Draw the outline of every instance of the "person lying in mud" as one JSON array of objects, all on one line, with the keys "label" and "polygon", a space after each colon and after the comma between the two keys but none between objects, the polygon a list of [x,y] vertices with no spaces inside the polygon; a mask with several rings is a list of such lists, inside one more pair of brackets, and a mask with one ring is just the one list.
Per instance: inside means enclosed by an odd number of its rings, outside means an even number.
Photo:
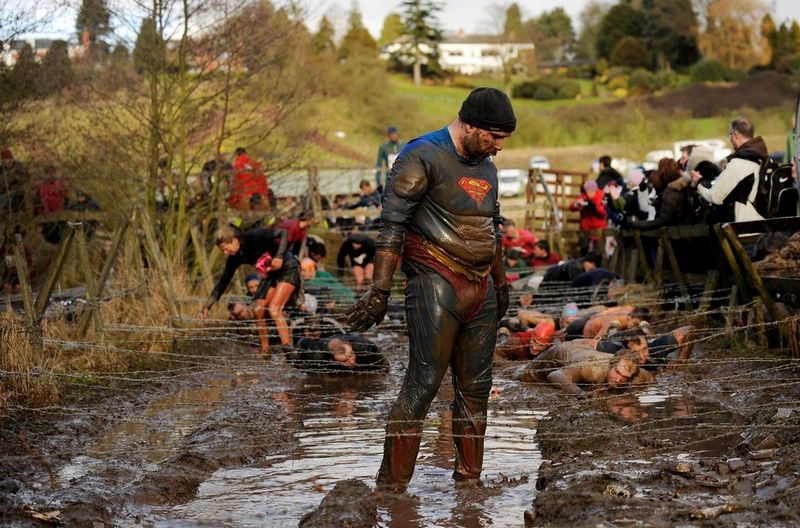
[{"label": "person lying in mud", "polygon": [[251,302],[235,301],[228,303],[229,319],[239,321],[250,321],[254,319],[254,300],[259,286],[261,282],[261,278],[255,273],[249,273],[245,279],[245,285],[247,296],[251,298]]},{"label": "person lying in mud", "polygon": [[550,347],[553,341],[553,337],[556,332],[555,326],[550,322],[545,320],[539,323],[533,328],[512,332],[508,327],[502,327],[498,329],[497,345],[495,349],[495,354],[503,358],[511,360],[527,360],[537,356],[543,351]]},{"label": "person lying in mud", "polygon": [[383,371],[388,370],[388,362],[375,343],[360,335],[347,333],[325,338],[314,338],[304,337],[299,340],[295,349],[288,351],[285,355],[287,362],[297,368],[307,372],[322,373],[359,373]]},{"label": "person lying in mud", "polygon": [[607,308],[603,307],[596,309],[577,319],[565,329],[564,334],[566,339],[578,337],[601,339],[607,335],[610,328],[614,327],[619,330],[625,330],[637,327],[643,321],[647,321],[650,315],[649,309],[630,305]]},{"label": "person lying in mud", "polygon": [[266,323],[264,319],[265,313],[269,314],[275,325],[283,348],[291,347],[291,338],[283,309],[300,287],[299,263],[294,255],[287,250],[288,234],[285,229],[256,228],[243,232],[235,226],[227,225],[217,229],[215,236],[217,245],[228,258],[222,275],[201,310],[200,318],[207,319],[210,308],[218,301],[229,285],[238,267],[244,264],[255,266],[262,279],[256,292],[253,313],[257,322],[262,351],[269,352],[269,341]]},{"label": "person lying in mud", "polygon": [[587,395],[580,385],[598,385],[611,389],[622,389],[642,381],[638,376],[640,372],[639,356],[631,351],[615,355],[596,351],[596,341],[592,339],[580,339],[555,345],[542,353],[515,374],[517,380],[530,382],[547,381],[567,393],[583,398]]},{"label": "person lying in mud", "polygon": [[695,327],[691,325],[686,325],[658,337],[651,337],[643,328],[639,327],[615,334],[612,338],[598,341],[597,351],[612,353],[617,353],[627,351],[633,351],[638,355],[640,366],[650,371],[657,370],[671,361],[669,357],[675,352],[675,361],[679,363],[685,362],[690,356],[693,349]]}]

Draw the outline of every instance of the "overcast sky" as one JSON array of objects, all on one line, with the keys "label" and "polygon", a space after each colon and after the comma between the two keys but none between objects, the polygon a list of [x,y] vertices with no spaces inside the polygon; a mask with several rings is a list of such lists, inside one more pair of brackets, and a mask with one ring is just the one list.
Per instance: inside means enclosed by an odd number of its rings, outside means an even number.
[{"label": "overcast sky", "polygon": [[[454,32],[461,30],[473,34],[498,33],[502,28],[505,10],[512,0],[436,0],[443,8],[439,15],[439,20],[443,29]],[[310,28],[315,29],[322,15],[326,15],[334,24],[341,37],[347,22],[347,15],[354,2],[359,6],[366,26],[375,38],[379,37],[383,21],[390,12],[399,10],[402,0],[299,0],[306,8]],[[522,9],[524,20],[556,7],[563,7],[572,19],[577,31],[579,23],[579,15],[589,0],[516,0]],[[74,22],[80,0],[71,0],[63,10],[58,10],[56,17],[39,35],[48,34],[56,38],[74,37]],[[800,0],[767,0],[776,23],[792,19],[800,20]],[[136,28],[122,27],[121,21],[115,19],[116,30],[124,39],[134,40]],[[34,5],[45,6],[48,0],[19,0],[21,5]],[[122,0],[109,0],[110,5],[118,6]],[[284,0],[272,0],[279,6]],[[606,3],[613,4],[617,0],[607,0]]]},{"label": "overcast sky", "polygon": [[[439,0],[438,3],[443,6],[439,19],[443,28],[448,31],[457,31],[461,29],[468,33],[496,33],[503,23],[505,7],[511,4],[511,0]],[[393,10],[398,10],[402,0],[310,0],[306,0],[314,24],[323,13],[343,25],[346,20],[346,15],[355,1],[361,9],[365,25],[374,37],[378,38],[385,17]],[[577,30],[579,15],[589,0],[516,0],[523,12],[523,19],[531,18],[544,11],[562,6],[570,16]],[[767,2],[771,7],[770,11],[778,24],[787,19],[800,19],[800,0],[776,0]],[[610,1],[606,3],[612,4],[617,2]]]}]

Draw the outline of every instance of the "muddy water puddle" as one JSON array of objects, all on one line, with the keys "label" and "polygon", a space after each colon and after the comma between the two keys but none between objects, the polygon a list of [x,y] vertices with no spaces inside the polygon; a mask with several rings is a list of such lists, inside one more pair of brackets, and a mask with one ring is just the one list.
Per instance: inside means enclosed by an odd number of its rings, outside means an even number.
[{"label": "muddy water puddle", "polygon": [[[295,526],[304,514],[314,509],[338,480],[359,478],[372,485],[382,458],[385,416],[397,390],[397,385],[377,380],[372,382],[360,380],[356,388],[339,383],[307,384],[300,393],[282,392],[273,395],[296,418],[299,446],[290,454],[274,457],[260,467],[234,468],[217,471],[201,485],[194,500],[156,513],[161,526],[196,525],[199,520],[206,525],[260,526]],[[426,422],[416,471],[406,496],[386,499],[380,506],[381,526],[396,527],[519,525],[524,509],[530,507],[536,474],[541,458],[534,437],[538,422],[546,411],[528,410],[511,412],[490,410],[482,488],[457,490],[451,477],[454,453],[451,432],[451,416],[444,403],[452,400],[452,391],[446,380]]]},{"label": "muddy water puddle", "polygon": [[81,477],[110,459],[121,459],[128,463],[140,464],[144,470],[155,470],[156,464],[171,455],[184,437],[189,433],[221,404],[225,401],[226,395],[240,379],[232,373],[228,376],[205,380],[203,386],[186,389],[159,399],[147,405],[143,411],[119,423],[104,433],[88,448],[86,453],[76,457],[59,471],[58,476],[62,482]]},{"label": "muddy water puddle", "polygon": [[663,386],[656,385],[637,393],[616,396],[608,399],[608,408],[628,421],[651,442],[648,447],[656,449],[675,450],[679,452],[705,456],[718,456],[724,454],[741,441],[737,426],[744,422],[742,417],[732,410],[724,408],[714,401],[698,400],[683,392],[672,392]]}]

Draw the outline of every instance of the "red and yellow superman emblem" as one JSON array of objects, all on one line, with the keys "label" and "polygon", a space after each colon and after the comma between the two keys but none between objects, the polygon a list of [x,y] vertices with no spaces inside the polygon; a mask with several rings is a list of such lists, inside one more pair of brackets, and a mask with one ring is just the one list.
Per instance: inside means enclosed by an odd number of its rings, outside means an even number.
[{"label": "red and yellow superman emblem", "polygon": [[492,188],[490,184],[484,180],[470,177],[462,177],[458,182],[460,187],[476,202],[481,203]]}]

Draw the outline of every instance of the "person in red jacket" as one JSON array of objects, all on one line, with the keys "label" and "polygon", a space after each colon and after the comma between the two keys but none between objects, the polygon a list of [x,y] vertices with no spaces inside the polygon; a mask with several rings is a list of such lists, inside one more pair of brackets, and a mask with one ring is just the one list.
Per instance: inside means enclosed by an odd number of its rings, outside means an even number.
[{"label": "person in red jacket", "polygon": [[538,239],[533,233],[525,229],[517,227],[514,221],[507,218],[503,224],[503,237],[502,245],[508,250],[513,248],[518,249],[522,252],[523,259],[527,262],[530,258],[533,252],[534,246]]},{"label": "person in red jacket", "polygon": [[607,227],[607,223],[606,210],[604,204],[604,192],[599,189],[596,181],[589,181],[584,184],[584,190],[574,203],[570,204],[569,210],[580,212],[580,223],[581,237],[580,244],[582,256],[592,252],[599,252],[599,244],[600,234],[598,231]]},{"label": "person in red jacket", "polygon": [[540,240],[534,245],[531,262],[531,266],[535,267],[544,266],[549,266],[557,264],[561,261],[561,256],[556,252],[551,250],[549,243],[545,240]]},{"label": "person in red jacket", "polygon": [[229,197],[228,202],[230,206],[236,209],[242,209],[246,207],[249,202],[249,198],[255,194],[259,194],[265,198],[268,196],[268,187],[266,177],[260,163],[248,156],[246,149],[242,147],[238,147],[235,152],[236,156],[232,166],[233,172]]}]

